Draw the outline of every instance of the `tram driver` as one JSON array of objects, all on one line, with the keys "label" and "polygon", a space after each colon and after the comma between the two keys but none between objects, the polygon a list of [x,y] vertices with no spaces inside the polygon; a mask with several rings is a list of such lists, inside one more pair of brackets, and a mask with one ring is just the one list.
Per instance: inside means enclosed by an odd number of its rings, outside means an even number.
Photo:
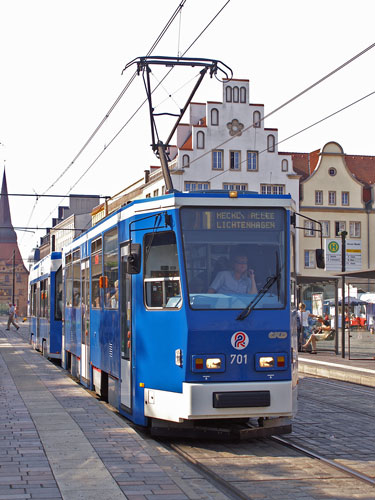
[{"label": "tram driver", "polygon": [[239,294],[257,294],[257,289],[254,270],[248,268],[248,258],[246,254],[242,253],[236,253],[233,257],[233,269],[218,272],[218,273],[212,282],[208,290],[208,293]]}]

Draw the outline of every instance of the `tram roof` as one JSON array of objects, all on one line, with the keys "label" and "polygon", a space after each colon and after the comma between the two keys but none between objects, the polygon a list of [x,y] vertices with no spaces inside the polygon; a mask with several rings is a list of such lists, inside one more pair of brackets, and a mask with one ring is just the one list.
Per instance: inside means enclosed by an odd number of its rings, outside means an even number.
[{"label": "tram roof", "polygon": [[146,216],[155,212],[163,211],[184,206],[201,206],[216,207],[220,204],[229,208],[244,208],[249,207],[250,200],[254,203],[253,208],[262,207],[268,208],[275,207],[295,209],[295,204],[290,194],[282,195],[266,195],[253,192],[237,192],[237,197],[231,197],[228,190],[216,190],[214,191],[186,192],[174,192],[158,197],[137,199],[120,208],[106,217],[73,240],[63,252],[69,251],[99,234],[111,228],[119,221],[125,220],[136,215]]}]

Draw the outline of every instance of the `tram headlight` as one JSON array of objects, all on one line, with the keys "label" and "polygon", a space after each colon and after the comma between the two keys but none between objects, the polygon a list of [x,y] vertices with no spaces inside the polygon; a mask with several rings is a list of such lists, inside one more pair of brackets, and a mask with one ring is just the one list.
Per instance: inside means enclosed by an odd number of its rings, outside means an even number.
[{"label": "tram headlight", "polygon": [[275,361],[273,357],[271,356],[264,356],[259,358],[259,366],[262,368],[271,368],[275,366]]},{"label": "tram headlight", "polygon": [[220,372],[224,372],[226,367],[225,359],[225,355],[219,354],[208,354],[192,355],[191,362],[191,368],[192,372],[197,373]]},{"label": "tram headlight", "polygon": [[288,355],[285,353],[257,353],[255,356],[255,369],[262,371],[282,371],[288,369]]},{"label": "tram headlight", "polygon": [[206,361],[206,368],[209,369],[217,369],[221,368],[221,359],[219,358],[207,358]]}]

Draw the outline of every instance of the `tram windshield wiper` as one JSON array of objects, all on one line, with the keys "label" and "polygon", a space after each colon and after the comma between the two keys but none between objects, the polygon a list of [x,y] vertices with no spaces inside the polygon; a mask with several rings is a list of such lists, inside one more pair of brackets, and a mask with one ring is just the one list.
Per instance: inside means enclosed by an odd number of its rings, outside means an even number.
[{"label": "tram windshield wiper", "polygon": [[276,257],[276,271],[275,275],[268,277],[266,282],[263,287],[259,290],[257,294],[254,298],[244,310],[237,316],[236,320],[243,320],[248,317],[251,312],[267,292],[273,285],[273,284],[277,282],[278,290],[278,298],[280,293],[280,285],[281,269],[279,264],[278,251],[275,255]]}]

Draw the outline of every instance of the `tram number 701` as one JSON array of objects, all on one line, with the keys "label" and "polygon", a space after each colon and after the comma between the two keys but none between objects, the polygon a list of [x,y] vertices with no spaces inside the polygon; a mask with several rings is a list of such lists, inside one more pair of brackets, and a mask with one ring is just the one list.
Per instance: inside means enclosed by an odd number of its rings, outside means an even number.
[{"label": "tram number 701", "polygon": [[241,355],[243,354],[231,354],[231,364],[247,364],[247,354]]}]

